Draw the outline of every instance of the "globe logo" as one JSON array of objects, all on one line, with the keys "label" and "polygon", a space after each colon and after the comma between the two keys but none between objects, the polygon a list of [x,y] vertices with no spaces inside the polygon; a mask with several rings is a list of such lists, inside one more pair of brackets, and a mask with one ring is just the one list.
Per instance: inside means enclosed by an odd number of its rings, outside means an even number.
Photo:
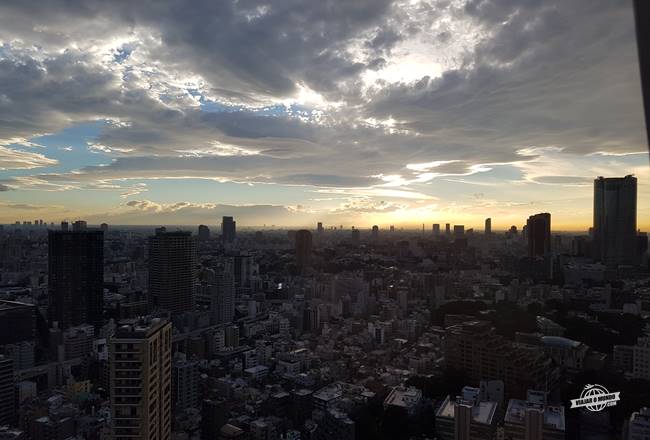
[{"label": "globe logo", "polygon": [[604,386],[596,384],[587,384],[583,389],[581,393],[580,398],[571,400],[571,408],[585,408],[590,411],[595,412],[603,411],[606,407],[615,405],[616,401],[620,400],[620,392],[610,393]]}]

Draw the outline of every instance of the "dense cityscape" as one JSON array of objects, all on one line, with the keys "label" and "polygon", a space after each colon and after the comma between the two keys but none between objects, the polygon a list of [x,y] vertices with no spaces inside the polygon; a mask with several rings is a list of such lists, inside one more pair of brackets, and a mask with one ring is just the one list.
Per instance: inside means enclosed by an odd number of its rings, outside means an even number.
[{"label": "dense cityscape", "polygon": [[[323,225],[297,230],[237,228],[236,218],[224,216],[219,224],[191,228],[88,225],[82,220],[54,224],[42,219],[19,221],[0,230],[0,439],[199,439],[302,440],[407,439],[482,439],[647,438],[650,434],[650,337],[650,271],[647,233],[636,230],[637,178],[630,176],[595,179],[593,227],[581,234],[554,233],[551,213],[538,213],[504,231],[494,230],[489,217],[480,228],[448,223],[423,225],[421,230],[402,230],[389,225],[360,228]],[[570,402],[592,383],[621,394],[619,402],[603,411],[571,408]]]}]

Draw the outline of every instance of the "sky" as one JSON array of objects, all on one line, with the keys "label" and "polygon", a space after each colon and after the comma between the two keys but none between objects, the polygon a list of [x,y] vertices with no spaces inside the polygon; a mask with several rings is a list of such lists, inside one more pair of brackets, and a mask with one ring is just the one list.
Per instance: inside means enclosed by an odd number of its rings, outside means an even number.
[{"label": "sky", "polygon": [[240,226],[312,226],[319,220],[326,225],[408,227],[448,222],[481,229],[485,218],[491,217],[494,230],[523,225],[530,214],[550,211],[554,230],[582,230],[592,225],[593,178],[635,174],[638,179],[638,225],[650,230],[650,179],[631,0],[231,0],[112,0],[45,0],[37,2],[0,1],[0,223],[39,219],[49,222],[84,219],[90,223],[218,225],[222,215],[234,215]]}]

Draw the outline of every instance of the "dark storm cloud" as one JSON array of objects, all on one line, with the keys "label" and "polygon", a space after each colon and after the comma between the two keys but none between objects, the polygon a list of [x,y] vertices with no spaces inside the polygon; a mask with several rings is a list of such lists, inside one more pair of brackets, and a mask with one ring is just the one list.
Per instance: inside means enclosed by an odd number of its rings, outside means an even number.
[{"label": "dark storm cloud", "polygon": [[[252,100],[255,95],[284,96],[294,92],[296,82],[303,82],[312,88],[327,93],[336,94],[337,83],[358,74],[364,64],[355,61],[345,49],[345,43],[365,30],[373,30],[382,24],[391,2],[387,0],[332,0],[313,2],[298,0],[284,0],[271,2],[198,0],[190,2],[176,1],[90,1],[78,2],[61,0],[28,4],[10,1],[2,3],[0,23],[7,26],[0,35],[23,35],[31,39],[44,40],[46,35],[53,34],[57,43],[65,45],[84,38],[101,39],[129,29],[149,29],[163,42],[158,48],[151,48],[151,56],[162,62],[199,73],[217,90],[226,90],[233,95],[247,96]],[[396,37],[387,34],[375,38],[371,47],[381,49],[389,46]],[[106,21],[115,23],[115,29],[103,34]],[[98,33],[93,32],[90,23],[98,23]]]},{"label": "dark storm cloud", "polygon": [[368,109],[377,117],[392,117],[401,121],[404,128],[458,140],[463,139],[468,145],[480,146],[478,153],[488,159],[495,151],[513,153],[524,145],[561,145],[569,152],[589,153],[600,148],[616,151],[634,151],[644,144],[639,96],[640,92],[631,3],[619,1],[538,1],[484,0],[467,2],[465,9],[482,25],[488,25],[489,34],[467,58],[464,67],[448,71],[438,78],[424,78],[415,84],[395,84],[378,91]]}]

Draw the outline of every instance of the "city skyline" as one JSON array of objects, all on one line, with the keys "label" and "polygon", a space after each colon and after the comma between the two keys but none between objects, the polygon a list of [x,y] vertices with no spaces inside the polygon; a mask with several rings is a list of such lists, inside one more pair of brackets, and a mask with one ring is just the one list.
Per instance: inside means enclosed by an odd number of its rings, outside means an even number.
[{"label": "city skyline", "polygon": [[287,2],[270,5],[193,3],[191,11],[118,4],[93,3],[75,8],[55,1],[39,9],[7,3],[0,7],[0,224],[43,217],[49,221],[83,218],[90,223],[215,225],[223,215],[238,218],[241,227],[268,225],[299,227],[313,224],[410,227],[447,222],[480,228],[485,218],[492,217],[495,231],[522,224],[532,212],[551,212],[555,230],[578,231],[592,226],[592,183],[595,178],[634,174],[638,179],[638,228],[650,229],[650,181],[631,2],[582,1],[519,4],[513,2],[475,1],[345,2],[334,7]]}]

